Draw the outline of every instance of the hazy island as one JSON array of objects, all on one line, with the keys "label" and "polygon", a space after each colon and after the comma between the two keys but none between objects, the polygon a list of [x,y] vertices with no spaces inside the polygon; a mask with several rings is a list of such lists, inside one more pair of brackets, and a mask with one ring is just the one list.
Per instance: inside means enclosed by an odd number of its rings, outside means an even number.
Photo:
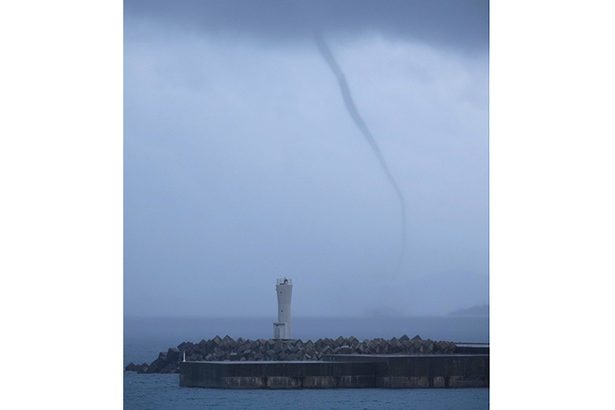
[{"label": "hazy island", "polygon": [[457,316],[478,317],[489,317],[489,305],[476,305],[466,308],[457,310],[450,313],[449,316]]}]

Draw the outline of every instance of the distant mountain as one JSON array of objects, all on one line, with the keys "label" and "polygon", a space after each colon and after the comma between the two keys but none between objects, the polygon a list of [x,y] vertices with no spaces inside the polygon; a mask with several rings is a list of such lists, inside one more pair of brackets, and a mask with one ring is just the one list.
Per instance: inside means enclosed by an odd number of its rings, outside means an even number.
[{"label": "distant mountain", "polygon": [[467,316],[480,317],[489,316],[489,305],[478,305],[458,310],[449,313],[449,316]]}]

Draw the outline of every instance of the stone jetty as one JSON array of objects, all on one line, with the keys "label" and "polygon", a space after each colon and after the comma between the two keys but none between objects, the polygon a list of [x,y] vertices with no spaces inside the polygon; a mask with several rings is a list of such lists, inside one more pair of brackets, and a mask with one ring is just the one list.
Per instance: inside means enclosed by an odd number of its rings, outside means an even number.
[{"label": "stone jetty", "polygon": [[137,364],[131,363],[124,370],[142,373],[179,373],[179,364],[185,355],[186,361],[194,362],[199,361],[210,361],[214,362],[227,361],[319,361],[331,355],[348,355],[352,354],[371,355],[413,355],[456,354],[457,345],[453,342],[425,340],[418,335],[412,338],[405,335],[398,338],[386,339],[381,338],[360,340],[355,337],[322,338],[315,341],[309,340],[305,341],[297,339],[287,340],[259,339],[255,340],[239,338],[234,339],[227,335],[223,337],[217,336],[208,340],[202,340],[198,343],[184,342],[179,345],[159,354],[157,358],[150,363]]}]

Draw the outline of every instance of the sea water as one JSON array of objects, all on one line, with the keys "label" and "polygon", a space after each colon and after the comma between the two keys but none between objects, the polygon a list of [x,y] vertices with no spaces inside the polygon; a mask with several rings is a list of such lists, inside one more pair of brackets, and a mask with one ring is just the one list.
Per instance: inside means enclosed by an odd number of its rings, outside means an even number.
[{"label": "sea water", "polygon": [[[180,410],[203,409],[424,409],[436,410],[445,409],[488,409],[489,389],[364,389],[300,390],[232,390],[189,388],[180,388],[178,374],[138,374],[127,371],[124,375],[124,406],[126,410],[141,409],[146,410],[171,409]],[[323,337],[354,336],[360,339],[381,337],[385,338],[398,337],[405,334],[412,338],[416,333],[425,338],[466,342],[487,342],[489,331],[487,317],[400,317],[391,318],[295,318],[293,330],[297,338],[315,340]],[[124,364],[150,362],[156,358],[158,353],[185,341],[197,342],[217,335],[255,339],[271,337],[271,320],[267,318],[124,318]]]}]

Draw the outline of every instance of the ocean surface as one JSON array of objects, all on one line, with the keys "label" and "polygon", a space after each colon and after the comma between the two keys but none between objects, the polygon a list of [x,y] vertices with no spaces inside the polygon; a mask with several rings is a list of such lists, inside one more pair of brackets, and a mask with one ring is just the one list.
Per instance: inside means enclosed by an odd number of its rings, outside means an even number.
[{"label": "ocean surface", "polygon": [[[396,390],[374,389],[293,390],[293,391],[193,389],[178,387],[178,374],[155,374],[149,375],[124,372],[124,410],[140,409],[145,410],[171,409],[180,410],[203,409],[435,409],[489,409],[489,389],[407,389]],[[325,337],[354,336],[360,339],[380,337],[384,338],[399,337],[406,333],[410,338],[417,334],[424,338],[462,342],[489,342],[489,326],[487,317],[447,317],[294,318],[294,336],[305,340]],[[147,318],[125,317],[124,322],[124,364],[150,362],[156,358],[160,352],[186,341],[197,342],[217,335],[255,339],[271,337],[272,318]]]}]

